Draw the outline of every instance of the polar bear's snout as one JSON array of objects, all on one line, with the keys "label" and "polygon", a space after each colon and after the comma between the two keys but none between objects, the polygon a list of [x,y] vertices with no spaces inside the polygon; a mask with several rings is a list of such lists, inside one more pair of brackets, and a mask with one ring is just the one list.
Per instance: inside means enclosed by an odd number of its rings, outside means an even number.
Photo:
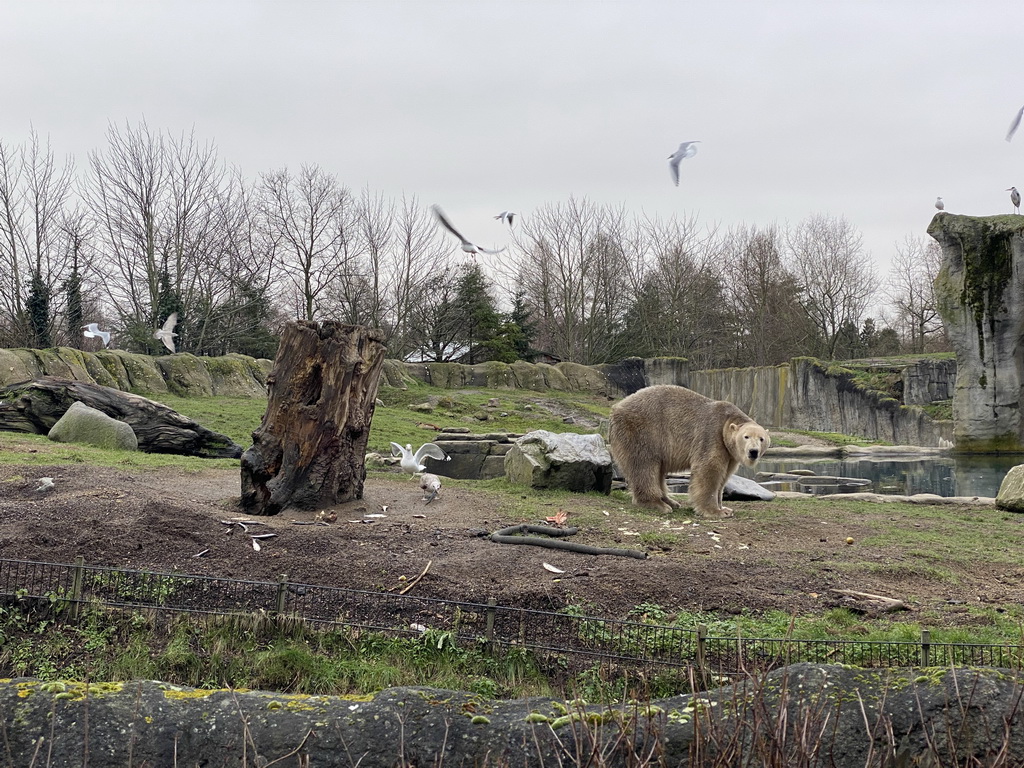
[{"label": "polar bear's snout", "polygon": [[754,462],[758,460],[760,456],[760,449],[756,447],[753,447],[748,450],[748,456],[750,461]]}]

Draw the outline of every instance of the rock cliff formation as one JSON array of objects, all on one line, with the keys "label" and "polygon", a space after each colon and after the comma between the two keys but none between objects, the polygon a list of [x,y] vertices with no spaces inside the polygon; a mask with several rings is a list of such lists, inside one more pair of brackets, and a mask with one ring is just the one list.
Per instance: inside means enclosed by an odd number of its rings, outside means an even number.
[{"label": "rock cliff formation", "polygon": [[953,399],[954,441],[957,452],[1024,452],[1024,426],[1020,407],[1024,351],[1024,217],[1017,215],[981,217],[955,215],[939,212],[933,219],[927,230],[942,247],[942,263],[934,284],[938,308],[957,357],[957,380]]}]

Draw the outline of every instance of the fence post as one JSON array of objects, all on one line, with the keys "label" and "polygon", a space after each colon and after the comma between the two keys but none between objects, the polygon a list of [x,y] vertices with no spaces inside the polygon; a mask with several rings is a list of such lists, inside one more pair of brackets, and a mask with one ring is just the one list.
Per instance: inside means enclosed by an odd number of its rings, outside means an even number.
[{"label": "fence post", "polygon": [[920,662],[922,667],[927,667],[931,666],[930,659],[930,629],[921,629],[921,657]]},{"label": "fence post", "polygon": [[285,611],[285,606],[287,594],[288,578],[287,574],[280,574],[276,600],[276,612],[282,615]]},{"label": "fence post", "polygon": [[493,648],[493,636],[497,600],[492,597],[487,599],[487,609],[485,630],[486,648],[489,653]]},{"label": "fence post", "polygon": [[699,624],[696,629],[696,663],[702,687],[709,678],[706,666],[706,639],[708,628],[703,624]]},{"label": "fence post", "polygon": [[72,619],[78,619],[80,612],[80,602],[84,588],[84,556],[78,555],[75,559],[75,565],[72,574],[72,601],[70,613]]}]

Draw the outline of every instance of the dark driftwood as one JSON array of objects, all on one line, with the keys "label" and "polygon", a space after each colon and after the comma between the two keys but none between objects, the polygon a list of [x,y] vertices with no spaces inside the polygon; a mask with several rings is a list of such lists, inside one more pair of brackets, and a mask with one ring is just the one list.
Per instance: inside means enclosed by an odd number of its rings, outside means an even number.
[{"label": "dark driftwood", "polygon": [[0,390],[0,430],[47,434],[52,427],[77,400],[131,426],[135,432],[140,450],[147,452],[191,455],[209,458],[239,458],[243,449],[224,435],[212,431],[166,406],[144,397],[101,385],[66,379],[44,377],[7,386]]},{"label": "dark driftwood", "polygon": [[261,425],[253,434],[253,445],[243,453],[241,470],[242,506],[249,515],[273,515],[290,506],[309,509],[362,498],[365,478],[365,453],[386,347],[380,330],[332,322],[291,321],[284,329],[272,372],[268,378],[269,402]]}]

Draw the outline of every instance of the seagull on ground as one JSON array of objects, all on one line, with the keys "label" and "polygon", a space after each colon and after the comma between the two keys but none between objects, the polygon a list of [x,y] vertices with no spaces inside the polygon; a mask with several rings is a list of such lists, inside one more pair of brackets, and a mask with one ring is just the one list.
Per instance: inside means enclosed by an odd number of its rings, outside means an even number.
[{"label": "seagull on ground", "polygon": [[513,218],[516,214],[510,211],[504,211],[493,217],[496,219],[502,221],[507,221],[508,225],[511,227],[513,223]]},{"label": "seagull on ground", "polygon": [[89,338],[101,338],[104,348],[108,345],[110,338],[110,333],[100,330],[97,323],[91,323],[82,327],[84,337]]},{"label": "seagull on ground", "polygon": [[440,447],[433,443],[424,443],[414,454],[410,443],[404,447],[391,441],[392,456],[402,456],[400,464],[403,471],[413,474],[426,470],[423,460],[428,457],[440,461],[450,461],[451,457],[443,451]]},{"label": "seagull on ground", "polygon": [[1010,198],[1013,205],[1015,209],[1015,213],[1019,213],[1019,209],[1021,201],[1021,196],[1019,192],[1013,185],[1012,187],[1005,190],[1010,192]]},{"label": "seagull on ground", "polygon": [[935,208],[940,211],[944,211],[944,204],[943,200],[941,196],[938,196],[935,202]]},{"label": "seagull on ground", "polygon": [[1021,123],[1022,119],[1024,116],[1024,106],[1022,106],[1015,116],[1011,123],[1007,134],[1005,140],[1010,142]]},{"label": "seagull on ground", "polygon": [[166,320],[161,328],[153,333],[154,338],[161,341],[169,351],[173,353],[176,351],[174,338],[178,335],[174,330],[178,320],[178,312],[173,312]]},{"label": "seagull on ground", "polygon": [[48,491],[54,487],[54,481],[52,477],[43,477],[39,479],[40,485],[35,490],[38,492]]},{"label": "seagull on ground", "polygon": [[468,254],[473,255],[480,253],[490,254],[492,255],[497,254],[505,250],[504,248],[496,250],[489,250],[474,244],[461,235],[452,225],[445,216],[439,206],[433,204],[432,211],[442,226],[443,226],[460,240],[462,250]]},{"label": "seagull on ground", "polygon": [[687,141],[680,144],[678,148],[673,154],[669,156],[671,174],[675,185],[678,186],[679,182],[679,164],[683,159],[691,157],[695,155],[698,148],[694,145],[700,141]]},{"label": "seagull on ground", "polygon": [[420,480],[420,486],[424,493],[423,499],[425,500],[425,504],[428,505],[436,498],[438,498],[441,486],[440,478],[436,475],[428,473],[422,473]]}]

